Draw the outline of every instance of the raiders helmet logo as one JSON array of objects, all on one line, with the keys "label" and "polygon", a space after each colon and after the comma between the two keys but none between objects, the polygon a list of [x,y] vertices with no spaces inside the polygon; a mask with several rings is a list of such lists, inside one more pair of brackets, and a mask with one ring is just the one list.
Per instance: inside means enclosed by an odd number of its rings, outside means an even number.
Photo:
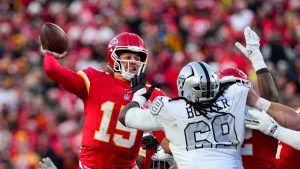
[{"label": "raiders helmet logo", "polygon": [[185,80],[186,78],[183,76],[179,76],[178,79],[177,84],[182,91],[184,86]]}]

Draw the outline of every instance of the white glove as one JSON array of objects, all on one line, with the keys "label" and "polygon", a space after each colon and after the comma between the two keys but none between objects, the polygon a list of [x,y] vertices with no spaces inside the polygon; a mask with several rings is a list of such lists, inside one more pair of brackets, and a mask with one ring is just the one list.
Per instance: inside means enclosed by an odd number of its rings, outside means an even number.
[{"label": "white glove", "polygon": [[245,122],[247,128],[254,129],[258,130],[265,134],[276,138],[278,133],[279,132],[276,132],[279,126],[276,121],[265,112],[260,111],[256,109],[252,109],[247,112],[249,117],[246,117]]},{"label": "white glove", "polygon": [[140,106],[140,107],[146,103],[147,101],[147,99],[142,95],[145,95],[147,91],[145,87],[143,88],[142,88],[136,91],[133,95],[132,101],[133,101],[137,102]]},{"label": "white glove", "polygon": [[173,156],[166,153],[165,152],[163,148],[159,145],[157,148],[156,152],[152,157],[152,159],[161,160],[166,160],[173,159]]},{"label": "white glove", "polygon": [[260,39],[256,33],[248,26],[244,29],[244,35],[246,42],[246,47],[244,47],[241,43],[237,42],[236,41],[235,45],[252,63],[253,68],[254,66],[255,71],[257,71],[264,68],[267,68],[262,55],[260,51],[260,42],[259,44]]},{"label": "white glove", "polygon": [[169,169],[176,169],[177,167],[176,168],[176,163],[172,155],[170,155],[166,153],[165,152],[161,146],[159,145],[157,148],[156,153],[151,157],[153,161],[154,160],[158,161],[167,162],[169,165]]},{"label": "white glove", "polygon": [[48,157],[45,158],[44,159],[43,157],[42,162],[39,163],[40,169],[57,169],[57,168],[50,158]]}]

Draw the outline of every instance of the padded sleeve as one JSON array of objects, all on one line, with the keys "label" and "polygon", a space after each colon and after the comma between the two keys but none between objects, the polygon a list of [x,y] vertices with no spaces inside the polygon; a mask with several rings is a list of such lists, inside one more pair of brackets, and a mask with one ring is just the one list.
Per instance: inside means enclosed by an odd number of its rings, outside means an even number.
[{"label": "padded sleeve", "polygon": [[136,108],[131,108],[126,114],[125,119],[125,123],[127,127],[134,128],[144,131],[149,131],[162,130],[162,127],[158,119],[158,117],[156,117],[151,114],[149,109],[142,109],[135,107]]}]

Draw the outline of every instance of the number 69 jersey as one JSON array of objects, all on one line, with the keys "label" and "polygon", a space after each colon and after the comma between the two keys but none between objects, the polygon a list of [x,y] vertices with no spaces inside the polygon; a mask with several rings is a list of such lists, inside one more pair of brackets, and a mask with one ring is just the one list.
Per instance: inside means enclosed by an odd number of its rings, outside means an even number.
[{"label": "number 69 jersey", "polygon": [[152,104],[149,110],[142,112],[137,108],[133,108],[128,111],[126,115],[125,122],[127,126],[144,130],[151,129],[155,130],[162,129],[164,130],[167,138],[170,142],[170,148],[179,169],[199,169],[203,168],[208,169],[213,169],[220,168],[224,169],[243,168],[241,158],[240,147],[244,140],[245,128],[244,122],[245,116],[245,106],[249,88],[234,84],[226,90],[223,96],[219,97],[215,105],[207,109],[201,113],[197,111],[184,100],[172,100],[167,97],[157,97]]}]

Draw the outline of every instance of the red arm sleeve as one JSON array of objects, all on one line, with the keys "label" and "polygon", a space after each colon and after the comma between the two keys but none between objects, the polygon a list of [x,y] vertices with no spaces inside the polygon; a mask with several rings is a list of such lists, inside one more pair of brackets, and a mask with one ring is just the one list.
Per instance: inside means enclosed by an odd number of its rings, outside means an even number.
[{"label": "red arm sleeve", "polygon": [[164,139],[166,137],[164,131],[154,131],[152,132],[153,134],[157,139],[159,143],[163,140],[161,139]]},{"label": "red arm sleeve", "polygon": [[60,65],[51,53],[46,53],[44,56],[44,70],[48,77],[63,86],[63,88],[77,96],[82,99],[86,98],[88,94],[86,88],[85,83],[83,78],[75,72],[67,68]]}]

